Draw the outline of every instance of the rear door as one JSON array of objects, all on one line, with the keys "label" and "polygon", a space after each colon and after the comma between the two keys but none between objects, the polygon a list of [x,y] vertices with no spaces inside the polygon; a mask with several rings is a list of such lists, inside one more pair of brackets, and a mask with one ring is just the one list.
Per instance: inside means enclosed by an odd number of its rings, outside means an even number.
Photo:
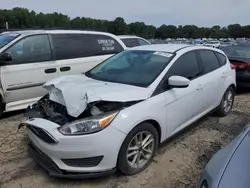
[{"label": "rear door", "polygon": [[53,45],[55,52],[56,63],[59,71],[59,75],[78,74],[83,73],[87,71],[103,61],[111,56],[124,50],[120,43],[110,36],[94,34],[51,34],[51,38],[53,43]]},{"label": "rear door", "polygon": [[210,50],[201,50],[197,51],[202,68],[202,72],[203,76],[202,75],[203,88],[204,98],[206,98],[205,103],[203,103],[205,109],[211,110],[212,109],[219,105],[222,96],[225,90],[224,88],[225,76],[225,70],[222,65],[222,68],[221,66],[218,57],[216,56],[214,51]]},{"label": "rear door", "polygon": [[45,34],[41,35],[34,35],[23,38],[18,41],[10,47],[4,51],[10,53],[13,61],[1,66],[1,82],[4,92],[4,98],[7,103],[16,102],[11,106],[7,106],[7,108],[15,108],[15,105],[25,105],[33,101],[37,98],[43,96],[47,91],[41,87],[48,80],[55,78],[57,75],[57,70],[54,62],[52,56],[51,48],[48,36]]}]

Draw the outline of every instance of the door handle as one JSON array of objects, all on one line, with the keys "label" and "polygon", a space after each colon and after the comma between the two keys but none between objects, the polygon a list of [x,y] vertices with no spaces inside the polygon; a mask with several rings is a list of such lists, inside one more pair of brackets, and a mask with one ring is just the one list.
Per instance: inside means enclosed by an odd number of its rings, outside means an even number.
[{"label": "door handle", "polygon": [[68,67],[62,67],[61,66],[60,71],[63,72],[71,70],[71,67],[67,66]]},{"label": "door handle", "polygon": [[43,71],[47,74],[54,73],[57,71],[56,68],[51,68],[50,69],[46,69]]},{"label": "door handle", "polygon": [[221,76],[223,78],[227,77],[226,76],[226,73],[224,71]]},{"label": "door handle", "polygon": [[196,89],[198,91],[203,89],[203,85],[201,84],[199,84]]}]

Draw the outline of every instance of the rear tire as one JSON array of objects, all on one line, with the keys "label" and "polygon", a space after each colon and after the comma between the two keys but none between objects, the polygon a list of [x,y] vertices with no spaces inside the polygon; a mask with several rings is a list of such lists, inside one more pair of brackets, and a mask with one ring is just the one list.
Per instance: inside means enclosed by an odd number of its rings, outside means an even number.
[{"label": "rear tire", "polygon": [[133,129],[127,136],[124,141],[121,147],[118,158],[117,167],[120,172],[126,175],[133,175],[139,173],[148,167],[148,166],[152,161],[158,148],[159,140],[159,136],[157,131],[155,127],[151,124],[147,122],[140,124]]},{"label": "rear tire", "polygon": [[216,111],[216,114],[221,117],[223,117],[227,116],[230,112],[232,108],[234,103],[235,93],[234,89],[231,87],[229,87],[224,94],[220,104],[218,107]]}]

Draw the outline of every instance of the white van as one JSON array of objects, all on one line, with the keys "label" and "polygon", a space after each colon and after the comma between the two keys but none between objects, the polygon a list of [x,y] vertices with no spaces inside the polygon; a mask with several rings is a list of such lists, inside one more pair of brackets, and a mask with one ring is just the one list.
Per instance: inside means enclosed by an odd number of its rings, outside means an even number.
[{"label": "white van", "polygon": [[112,34],[102,32],[65,30],[27,30],[23,31],[3,32],[0,36],[0,92],[1,96],[0,115],[4,112],[24,109],[29,105],[37,100],[47,92],[42,86],[47,81],[59,76],[71,74],[76,74],[83,73],[111,56],[124,50],[126,47],[118,37]]}]

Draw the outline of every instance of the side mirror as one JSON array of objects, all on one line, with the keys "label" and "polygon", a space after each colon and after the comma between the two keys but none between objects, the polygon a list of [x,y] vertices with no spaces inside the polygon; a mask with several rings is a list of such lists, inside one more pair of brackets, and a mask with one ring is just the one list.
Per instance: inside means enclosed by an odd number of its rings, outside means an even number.
[{"label": "side mirror", "polygon": [[12,58],[10,53],[2,53],[4,54],[0,54],[0,62],[3,63],[12,61]]},{"label": "side mirror", "polygon": [[189,86],[190,80],[184,77],[180,76],[171,76],[168,80],[168,85],[172,88],[185,88]]}]

